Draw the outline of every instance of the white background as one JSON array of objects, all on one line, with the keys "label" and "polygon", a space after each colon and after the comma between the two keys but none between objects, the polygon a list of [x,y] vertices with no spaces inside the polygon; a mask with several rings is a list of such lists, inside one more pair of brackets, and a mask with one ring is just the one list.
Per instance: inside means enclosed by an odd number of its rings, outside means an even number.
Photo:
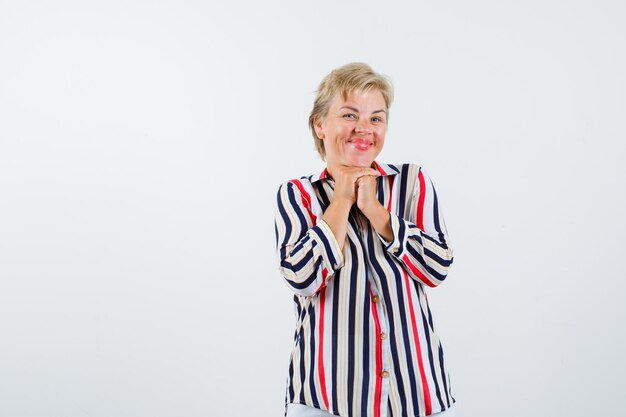
[{"label": "white background", "polygon": [[363,61],[392,78],[396,91],[385,149],[377,160],[389,163],[415,162],[426,168],[437,188],[456,258],[446,283],[428,293],[446,352],[459,417],[625,415],[626,353],[623,258],[626,229],[626,4],[621,1],[439,1],[394,3],[361,1],[229,2],[133,1],[67,2],[0,0],[0,416],[281,416],[294,321],[291,294],[276,269],[273,220],[276,191],[281,181],[321,171],[324,165],[315,153],[307,122],[317,84],[331,69],[352,61]]}]

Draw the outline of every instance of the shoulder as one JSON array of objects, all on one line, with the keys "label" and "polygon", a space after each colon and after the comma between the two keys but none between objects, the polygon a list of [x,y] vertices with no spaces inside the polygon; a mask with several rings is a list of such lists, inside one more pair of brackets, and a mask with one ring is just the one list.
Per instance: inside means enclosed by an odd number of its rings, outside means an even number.
[{"label": "shoulder", "polygon": [[401,186],[403,189],[415,195],[419,194],[424,190],[434,187],[434,184],[427,170],[422,165],[415,163],[404,163],[396,165],[399,171],[398,175]]},{"label": "shoulder", "polygon": [[416,177],[422,176],[430,180],[430,177],[428,173],[428,169],[424,168],[424,166],[416,163],[405,163],[397,165],[397,166],[401,173],[404,172],[411,174]]},{"label": "shoulder", "polygon": [[421,175],[425,175],[424,171],[422,166],[416,163],[403,163],[399,164],[388,164],[389,167],[395,169],[400,176],[405,179],[417,178]]},{"label": "shoulder", "polygon": [[299,193],[308,193],[312,188],[312,182],[313,174],[308,176],[302,176],[298,178],[294,178],[281,182],[278,187],[278,193],[287,192],[288,190],[292,190]]}]

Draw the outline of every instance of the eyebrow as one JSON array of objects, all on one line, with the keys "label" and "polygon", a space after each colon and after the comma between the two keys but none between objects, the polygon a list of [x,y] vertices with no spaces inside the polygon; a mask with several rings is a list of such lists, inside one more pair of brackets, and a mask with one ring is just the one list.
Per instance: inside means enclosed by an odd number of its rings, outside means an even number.
[{"label": "eyebrow", "polygon": [[[353,111],[357,113],[359,113],[359,111],[355,108],[348,106],[343,106],[339,109],[348,109]],[[378,113],[385,113],[386,115],[386,111],[382,109],[378,110],[375,111],[371,113],[373,114]]]}]

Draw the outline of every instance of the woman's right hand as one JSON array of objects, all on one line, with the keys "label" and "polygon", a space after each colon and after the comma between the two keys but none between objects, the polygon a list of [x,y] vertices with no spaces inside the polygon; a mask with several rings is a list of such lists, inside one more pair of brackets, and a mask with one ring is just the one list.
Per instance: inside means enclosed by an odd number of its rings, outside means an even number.
[{"label": "woman's right hand", "polygon": [[357,181],[359,177],[367,175],[378,177],[380,174],[377,170],[366,167],[358,167],[341,165],[333,167],[332,176],[335,182],[333,200],[333,202],[343,202],[348,203],[351,207],[357,200]]}]

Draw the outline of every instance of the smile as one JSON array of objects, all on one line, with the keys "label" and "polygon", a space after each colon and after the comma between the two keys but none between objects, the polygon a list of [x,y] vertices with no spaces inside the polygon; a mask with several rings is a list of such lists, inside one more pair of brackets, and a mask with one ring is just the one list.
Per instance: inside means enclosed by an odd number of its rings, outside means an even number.
[{"label": "smile", "polygon": [[352,146],[358,150],[362,151],[366,151],[373,145],[372,141],[360,138],[355,138],[353,139],[348,141]]}]

